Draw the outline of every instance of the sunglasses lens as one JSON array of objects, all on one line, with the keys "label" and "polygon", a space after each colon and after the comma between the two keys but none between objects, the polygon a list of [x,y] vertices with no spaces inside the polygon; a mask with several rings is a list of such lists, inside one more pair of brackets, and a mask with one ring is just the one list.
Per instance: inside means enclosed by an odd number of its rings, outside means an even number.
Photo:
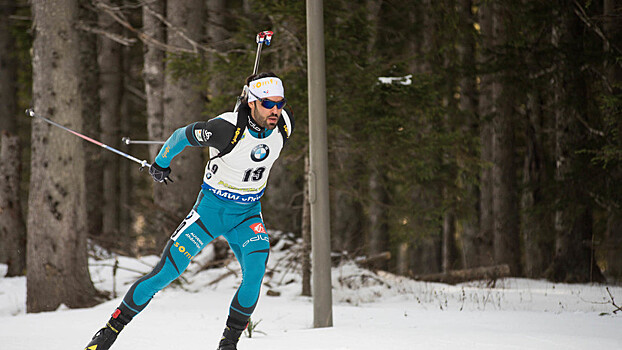
[{"label": "sunglasses lens", "polygon": [[263,100],[262,101],[262,106],[267,109],[272,109],[275,105],[277,108],[278,109],[282,109],[287,101],[283,100],[276,102],[269,100],[265,99]]}]

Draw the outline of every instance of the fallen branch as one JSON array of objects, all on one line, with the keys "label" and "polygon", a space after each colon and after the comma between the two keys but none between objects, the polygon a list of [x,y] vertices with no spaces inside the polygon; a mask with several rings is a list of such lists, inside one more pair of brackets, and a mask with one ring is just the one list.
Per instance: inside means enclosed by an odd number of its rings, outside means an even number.
[{"label": "fallen branch", "polygon": [[414,276],[415,280],[430,282],[435,282],[453,284],[475,280],[493,280],[504,277],[510,277],[510,267],[506,264],[500,265],[472,268],[460,270],[453,270],[446,273],[429,274],[425,275]]},{"label": "fallen branch", "polygon": [[622,307],[616,305],[615,301],[608,287],[606,287],[606,289],[611,299],[611,303],[616,309],[612,311],[615,315],[618,311],[622,311]]},{"label": "fallen branch", "polygon": [[389,251],[385,251],[368,257],[359,257],[354,260],[356,264],[363,267],[372,268],[376,266],[380,262],[387,261],[391,259],[391,254]]}]

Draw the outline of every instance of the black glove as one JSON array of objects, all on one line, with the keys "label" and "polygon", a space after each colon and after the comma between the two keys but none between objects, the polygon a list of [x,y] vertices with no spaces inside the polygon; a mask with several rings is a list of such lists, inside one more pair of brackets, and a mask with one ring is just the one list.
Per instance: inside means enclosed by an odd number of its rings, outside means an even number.
[{"label": "black glove", "polygon": [[171,172],[171,171],[170,167],[164,168],[161,167],[154,162],[149,169],[150,174],[154,180],[155,181],[160,183],[165,182],[163,183],[167,184],[167,180],[171,182],[173,182],[173,181],[169,176]]}]

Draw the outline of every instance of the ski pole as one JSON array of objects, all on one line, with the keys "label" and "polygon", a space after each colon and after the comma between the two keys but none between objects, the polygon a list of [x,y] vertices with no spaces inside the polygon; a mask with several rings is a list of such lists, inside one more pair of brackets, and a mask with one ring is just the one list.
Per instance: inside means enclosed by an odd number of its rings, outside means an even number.
[{"label": "ski pole", "polygon": [[[256,35],[257,48],[255,60],[253,71],[253,75],[257,74],[263,44],[265,43],[268,47],[271,43],[273,32],[271,31],[262,31]],[[246,97],[248,93],[248,87],[245,85],[241,94],[238,98],[235,106],[234,111],[235,112],[237,111],[241,103],[242,99]]]},{"label": "ski pole", "polygon": [[127,145],[134,144],[164,144],[165,142],[166,141],[161,141],[141,140],[131,140],[130,137],[123,137],[122,140],[123,143]]},{"label": "ski pole", "polygon": [[38,118],[50,124],[60,128],[73,134],[83,139],[99,146],[107,150],[115,153],[121,156],[131,160],[141,165],[140,171],[145,167],[151,168],[151,164],[150,164],[145,160],[140,160],[137,158],[127,154],[107,145],[100,142],[89,137],[79,133],[64,126],[48,119],[37,114],[36,114],[32,108],[25,111],[28,116]]},{"label": "ski pole", "polygon": [[268,47],[271,43],[273,32],[271,31],[265,31],[258,33],[256,37],[256,41],[258,45],[255,60],[253,72],[253,74],[257,74],[262,48],[262,44],[265,43]]}]

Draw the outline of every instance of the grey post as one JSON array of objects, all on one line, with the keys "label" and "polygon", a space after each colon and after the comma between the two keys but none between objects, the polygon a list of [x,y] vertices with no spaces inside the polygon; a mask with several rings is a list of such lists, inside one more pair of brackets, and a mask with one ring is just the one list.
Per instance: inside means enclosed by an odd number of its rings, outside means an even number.
[{"label": "grey post", "polygon": [[311,206],[312,266],[312,289],[314,309],[314,327],[332,327],[333,323],[332,311],[331,260],[330,254],[331,246],[328,171],[326,104],[325,63],[324,33],[323,26],[323,0],[306,0],[307,18],[307,37],[309,108],[309,146],[310,158],[309,189],[309,199]]}]

